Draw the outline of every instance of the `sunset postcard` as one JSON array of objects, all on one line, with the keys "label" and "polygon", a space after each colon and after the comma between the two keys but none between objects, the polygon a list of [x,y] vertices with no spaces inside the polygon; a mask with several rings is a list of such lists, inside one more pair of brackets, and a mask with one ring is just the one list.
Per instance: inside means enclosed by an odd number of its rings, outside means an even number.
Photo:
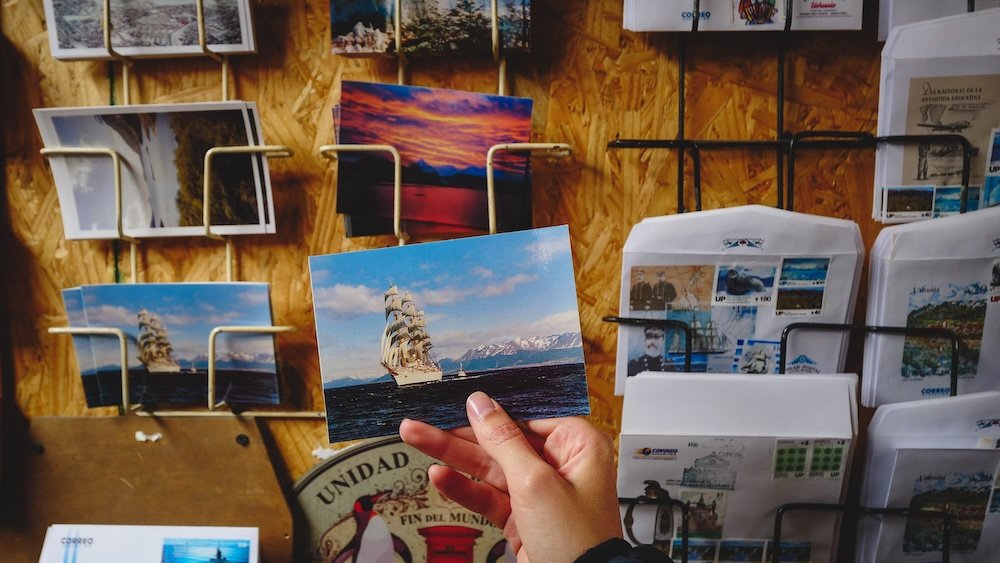
[{"label": "sunset postcard", "polygon": [[[119,329],[125,335],[130,402],[148,404],[166,403],[185,404],[206,404],[208,389],[209,335],[218,326],[272,326],[268,283],[227,282],[222,283],[161,283],[86,285],[64,293],[70,326]],[[215,353],[215,399],[233,406],[253,404],[277,404],[279,400],[274,338],[271,334],[223,332],[217,335]],[[116,337],[92,336],[88,338],[74,338],[74,346],[90,346],[76,350],[88,408],[120,404],[122,395],[122,364],[120,344]]]},{"label": "sunset postcard", "polygon": [[[530,99],[442,89],[361,82],[343,81],[339,109],[338,144],[391,145],[400,153],[402,166],[401,211],[404,231],[409,234],[484,233],[488,228],[486,160],[489,149],[496,144],[524,143],[530,140],[532,103]],[[393,156],[387,151],[362,152],[343,151],[338,155],[337,211],[348,216],[348,236],[362,236],[393,233]],[[531,224],[531,201],[528,158],[525,154],[500,151],[493,158],[498,228],[501,232],[530,228]]]},{"label": "sunset postcard", "polygon": [[466,425],[465,398],[476,389],[489,394],[516,419],[534,419],[588,414],[589,402],[568,229],[564,226],[313,257],[309,257],[317,336],[330,442],[396,434],[402,418],[417,419],[446,429]]}]

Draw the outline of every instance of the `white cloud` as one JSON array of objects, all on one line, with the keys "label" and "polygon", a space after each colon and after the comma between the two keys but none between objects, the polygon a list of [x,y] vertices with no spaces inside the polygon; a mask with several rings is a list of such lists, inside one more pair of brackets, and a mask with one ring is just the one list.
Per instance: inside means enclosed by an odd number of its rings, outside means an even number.
[{"label": "white cloud", "polygon": [[492,284],[485,286],[480,294],[484,297],[492,297],[511,293],[518,285],[532,281],[537,278],[536,276],[525,274],[517,274],[503,280],[497,284]]},{"label": "white cloud", "polygon": [[349,318],[376,313],[382,313],[384,309],[384,296],[382,291],[361,285],[353,286],[338,284],[331,287],[315,288],[313,297],[315,309],[342,318]]},{"label": "white cloud", "polygon": [[128,325],[133,324],[137,325],[138,321],[135,312],[121,306],[102,305],[94,307],[87,307],[88,325],[98,327],[109,327],[123,324]]},{"label": "white cloud", "polygon": [[525,246],[525,250],[532,255],[535,260],[541,263],[547,263],[553,260],[555,257],[569,252],[569,246],[562,237],[544,236],[539,236]]},{"label": "white cloud", "polygon": [[474,293],[473,290],[453,287],[447,287],[442,289],[432,290],[423,290],[416,297],[417,302],[421,307],[427,305],[439,305],[452,304],[463,300]]},{"label": "white cloud", "polygon": [[254,307],[269,304],[269,294],[265,291],[248,291],[240,294],[238,297],[239,302],[248,307]]},{"label": "white cloud", "polygon": [[483,279],[489,279],[495,277],[495,273],[491,270],[482,266],[475,266],[468,272],[474,275]]},{"label": "white cloud", "polygon": [[554,314],[534,322],[522,328],[526,336],[547,336],[569,332],[580,332],[579,315],[575,309],[563,312]]}]

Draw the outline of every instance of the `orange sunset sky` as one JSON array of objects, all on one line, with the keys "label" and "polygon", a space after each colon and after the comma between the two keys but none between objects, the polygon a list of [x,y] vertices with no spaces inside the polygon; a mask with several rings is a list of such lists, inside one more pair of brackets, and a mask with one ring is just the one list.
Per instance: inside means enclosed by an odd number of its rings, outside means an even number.
[{"label": "orange sunset sky", "polygon": [[[471,166],[485,167],[487,150],[494,144],[530,142],[532,99],[443,89],[348,81],[342,84],[340,142],[347,144],[391,144],[399,150],[404,166],[422,159],[435,167],[451,166],[462,168]],[[497,155],[496,167],[510,169],[503,161],[525,162],[523,156]]]}]

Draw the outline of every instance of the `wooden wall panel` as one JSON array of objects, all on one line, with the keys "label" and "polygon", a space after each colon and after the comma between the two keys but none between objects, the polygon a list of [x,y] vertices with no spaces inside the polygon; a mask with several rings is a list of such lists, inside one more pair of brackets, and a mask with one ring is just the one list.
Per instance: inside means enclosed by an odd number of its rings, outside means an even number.
[{"label": "wooden wall panel", "polygon": [[[675,138],[677,130],[679,40],[677,34],[638,34],[621,30],[622,0],[543,0],[534,2],[534,54],[510,59],[508,93],[534,98],[533,140],[570,143],[574,153],[567,159],[534,158],[534,219],[537,226],[569,223],[595,422],[613,434],[619,427],[622,399],[612,396],[616,329],[600,318],[617,312],[622,245],[632,225],[643,217],[676,212],[676,154],[669,150],[607,150],[612,138]],[[259,55],[234,57],[231,97],[258,102],[267,142],[290,146],[295,156],[271,161],[278,235],[237,238],[239,279],[270,281],[276,323],[299,326],[299,331],[277,338],[288,406],[306,411],[323,409],[307,269],[307,256],[390,245],[391,237],[346,239],[342,218],[335,213],[336,163],[318,157],[318,147],[332,141],[332,107],[338,99],[341,79],[396,82],[396,62],[388,59],[347,59],[330,53],[327,2],[254,1]],[[53,183],[30,112],[33,107],[105,104],[109,99],[108,63],[60,61],[51,58],[40,0],[9,0],[2,3],[5,166],[6,194],[3,249],[6,265],[3,305],[10,338],[16,406],[27,418],[42,415],[111,415],[114,409],[85,409],[69,338],[46,334],[47,327],[66,325],[59,292],[64,287],[113,281],[115,258],[110,242],[64,241]],[[777,34],[703,34],[687,37],[686,137],[720,139],[768,139],[776,137]],[[880,44],[867,31],[789,36],[785,39],[787,56],[785,130],[792,131],[821,128],[875,131]],[[800,156],[796,210],[858,220],[869,246],[878,230],[869,218],[873,155],[831,151]],[[776,200],[776,167],[773,152],[721,151],[706,155],[702,172],[705,209]],[[221,96],[219,67],[212,60],[198,59],[140,60],[134,70],[132,103],[211,101]],[[144,282],[224,279],[223,246],[204,239],[147,240],[141,245],[139,278]],[[489,58],[450,57],[414,60],[406,69],[411,84],[494,92],[497,87],[497,68]],[[327,445],[322,421],[281,421],[268,422],[280,453],[279,469],[288,481],[297,479],[318,461],[309,452]],[[687,208],[693,208],[691,167],[687,161]]]}]

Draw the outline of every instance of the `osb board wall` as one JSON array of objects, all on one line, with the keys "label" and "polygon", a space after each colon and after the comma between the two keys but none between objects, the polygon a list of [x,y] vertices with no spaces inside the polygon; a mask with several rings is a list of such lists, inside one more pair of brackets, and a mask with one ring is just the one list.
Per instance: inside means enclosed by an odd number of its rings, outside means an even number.
[{"label": "osb board wall", "polygon": [[[675,212],[677,158],[671,150],[607,150],[612,138],[668,139],[678,134],[678,35],[622,31],[622,0],[541,0],[534,2],[534,54],[510,60],[508,93],[534,98],[533,141],[569,143],[574,151],[568,159],[534,158],[534,225],[570,224],[594,422],[614,434],[619,429],[621,399],[612,395],[616,330],[600,317],[617,313],[622,245],[632,225],[644,217]],[[338,99],[341,79],[396,82],[396,63],[390,60],[348,59],[331,54],[327,1],[255,1],[258,55],[234,57],[231,97],[258,102],[266,142],[290,146],[295,156],[271,161],[278,235],[237,238],[237,278],[271,282],[275,322],[297,326],[299,331],[277,337],[288,408],[319,411],[323,407],[307,267],[307,256],[391,245],[393,238],[345,239],[343,219],[335,213],[336,164],[317,155],[319,146],[332,142],[332,107]],[[56,194],[30,111],[36,107],[92,105],[109,103],[108,63],[52,60],[40,0],[7,0],[2,4],[5,165],[4,320],[9,324],[15,406],[25,415],[114,415],[114,409],[86,409],[69,337],[48,335],[47,327],[66,325],[59,292],[64,287],[114,281],[115,255],[109,241],[64,241]],[[777,133],[777,34],[690,35],[687,44],[686,137],[702,139],[773,139]],[[875,131],[880,48],[871,32],[793,34],[787,38],[786,130],[831,129]],[[869,246],[878,230],[869,218],[873,155],[829,150],[799,156],[796,210],[857,220]],[[702,173],[705,209],[776,200],[776,158],[769,152],[722,151],[705,154]],[[209,59],[139,60],[133,71],[132,103],[213,101],[221,97],[219,66]],[[224,249],[218,242],[195,239],[145,240],[139,251],[139,280],[146,282],[224,280]],[[408,68],[410,84],[496,92],[497,68],[489,58],[416,59]],[[327,445],[324,423],[318,420],[267,422],[280,450],[279,472],[294,481],[316,463],[310,451]],[[692,208],[690,162],[686,206]],[[120,86],[119,66],[114,65],[115,86]],[[120,262],[127,271],[127,247]],[[872,30],[873,13],[865,21]]]}]

